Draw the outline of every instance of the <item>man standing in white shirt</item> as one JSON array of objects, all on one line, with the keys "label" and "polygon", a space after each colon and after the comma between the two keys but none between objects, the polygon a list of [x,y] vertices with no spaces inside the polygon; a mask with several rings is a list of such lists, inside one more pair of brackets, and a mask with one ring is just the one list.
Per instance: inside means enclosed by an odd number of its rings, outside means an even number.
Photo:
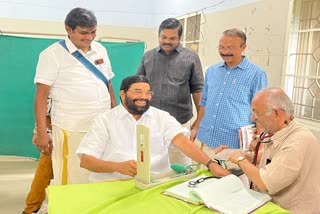
[{"label": "man standing in white shirt", "polygon": [[[79,144],[82,138],[86,133],[94,118],[98,113],[106,111],[116,105],[113,89],[110,79],[114,77],[106,50],[102,45],[94,41],[96,34],[97,21],[93,12],[82,8],[73,8],[66,17],[65,22],[65,26],[68,36],[63,43],[57,42],[47,48],[40,54],[34,81],[37,86],[35,98],[35,114],[37,126],[37,132],[38,138],[36,143],[39,151],[47,155],[52,155],[53,170],[54,178],[51,184],[55,185],[77,183],[87,183],[88,171],[80,168],[80,164],[79,160],[76,156],[75,151]],[[108,86],[75,57],[71,54],[79,50],[81,55],[89,61],[107,78]],[[52,97],[52,143],[46,131],[46,102],[50,89]]]},{"label": "man standing in white shirt", "polygon": [[108,180],[129,179],[136,175],[137,166],[136,161],[137,157],[136,136],[136,126],[140,124],[150,128],[150,170],[155,173],[164,172],[170,170],[170,166],[168,152],[168,147],[172,143],[180,150],[189,157],[198,162],[207,166],[215,176],[223,176],[229,174],[229,171],[223,168],[216,162],[212,160],[184,135],[189,132],[172,116],[167,112],[148,105],[153,95],[148,79],[145,76],[137,75],[126,77],[121,83],[120,90],[121,104],[109,111],[101,114],[94,121],[90,129],[82,141],[77,151],[81,159],[81,167],[85,168],[93,172],[89,177],[90,182],[95,182]]}]

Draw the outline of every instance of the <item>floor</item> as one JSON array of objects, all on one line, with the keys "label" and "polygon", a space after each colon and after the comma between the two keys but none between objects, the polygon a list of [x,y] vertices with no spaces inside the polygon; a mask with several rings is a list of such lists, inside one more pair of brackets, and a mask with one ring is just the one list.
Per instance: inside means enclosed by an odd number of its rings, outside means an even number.
[{"label": "floor", "polygon": [[0,156],[0,214],[20,214],[23,210],[26,197],[28,193],[37,163],[34,159],[24,157],[10,156]]}]

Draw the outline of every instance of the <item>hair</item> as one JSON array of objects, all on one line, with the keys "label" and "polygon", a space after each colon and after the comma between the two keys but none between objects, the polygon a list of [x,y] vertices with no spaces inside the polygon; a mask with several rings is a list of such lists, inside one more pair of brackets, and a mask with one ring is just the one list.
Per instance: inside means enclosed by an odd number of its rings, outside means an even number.
[{"label": "hair", "polygon": [[181,24],[178,19],[172,18],[168,18],[161,22],[160,26],[159,27],[158,35],[160,35],[161,31],[164,29],[177,29],[178,31],[178,35],[180,39],[183,31],[183,29]]},{"label": "hair", "polygon": [[293,117],[294,115],[294,107],[293,103],[289,97],[282,89],[278,88],[269,88],[261,90],[255,95],[263,94],[261,93],[265,94],[265,101],[264,99],[265,104],[268,109],[281,109],[287,113],[290,117]]},{"label": "hair", "polygon": [[84,8],[80,8],[79,7],[72,9],[67,15],[65,21],[65,25],[70,27],[73,31],[77,26],[84,28],[89,28],[97,26],[97,21],[96,17],[93,12]]},{"label": "hair", "polygon": [[150,86],[150,84],[148,80],[145,76],[141,75],[131,75],[133,76],[129,76],[123,79],[121,83],[120,90],[124,90],[125,92],[128,91],[128,90],[132,84],[137,83],[144,82],[149,84]]},{"label": "hair", "polygon": [[232,28],[232,29],[225,30],[223,33],[223,35],[234,37],[238,37],[242,39],[243,40],[243,44],[246,44],[246,40],[247,40],[246,34],[242,31],[236,28]]}]

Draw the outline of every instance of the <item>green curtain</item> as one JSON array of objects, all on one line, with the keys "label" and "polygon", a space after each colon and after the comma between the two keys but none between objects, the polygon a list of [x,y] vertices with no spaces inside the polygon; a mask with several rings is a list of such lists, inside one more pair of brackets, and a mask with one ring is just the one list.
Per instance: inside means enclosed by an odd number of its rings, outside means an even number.
[{"label": "green curtain", "polygon": [[[0,155],[13,155],[31,157],[38,157],[39,153],[35,147],[31,144],[32,132],[34,125],[34,114],[33,107],[35,88],[33,81],[39,54],[43,50],[50,45],[59,40],[55,39],[32,38],[1,35],[0,40],[1,55],[0,60],[1,77],[0,80],[0,141]],[[132,42],[128,43],[116,42],[100,42],[107,48],[108,53],[115,76],[112,81],[118,105],[119,103],[119,90],[121,81],[124,77],[135,74],[143,54],[145,46],[143,42]]]}]

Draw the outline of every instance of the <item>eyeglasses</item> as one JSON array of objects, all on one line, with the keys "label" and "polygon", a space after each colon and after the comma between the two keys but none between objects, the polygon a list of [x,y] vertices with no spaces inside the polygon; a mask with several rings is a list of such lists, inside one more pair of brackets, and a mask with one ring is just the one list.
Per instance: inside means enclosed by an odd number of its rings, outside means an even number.
[{"label": "eyeglasses", "polygon": [[143,96],[144,94],[149,97],[151,97],[155,94],[154,93],[153,91],[147,91],[145,92],[139,89],[134,89],[136,90],[127,90],[138,96]]},{"label": "eyeglasses", "polygon": [[276,109],[269,109],[269,110],[259,113],[253,112],[252,110],[251,114],[252,116],[257,117],[269,112],[274,110]]},{"label": "eyeglasses", "polygon": [[223,50],[234,51],[240,48],[244,45],[244,43],[242,44],[238,47],[231,46],[225,47],[224,47],[220,45],[218,47],[217,46],[218,50]]}]

